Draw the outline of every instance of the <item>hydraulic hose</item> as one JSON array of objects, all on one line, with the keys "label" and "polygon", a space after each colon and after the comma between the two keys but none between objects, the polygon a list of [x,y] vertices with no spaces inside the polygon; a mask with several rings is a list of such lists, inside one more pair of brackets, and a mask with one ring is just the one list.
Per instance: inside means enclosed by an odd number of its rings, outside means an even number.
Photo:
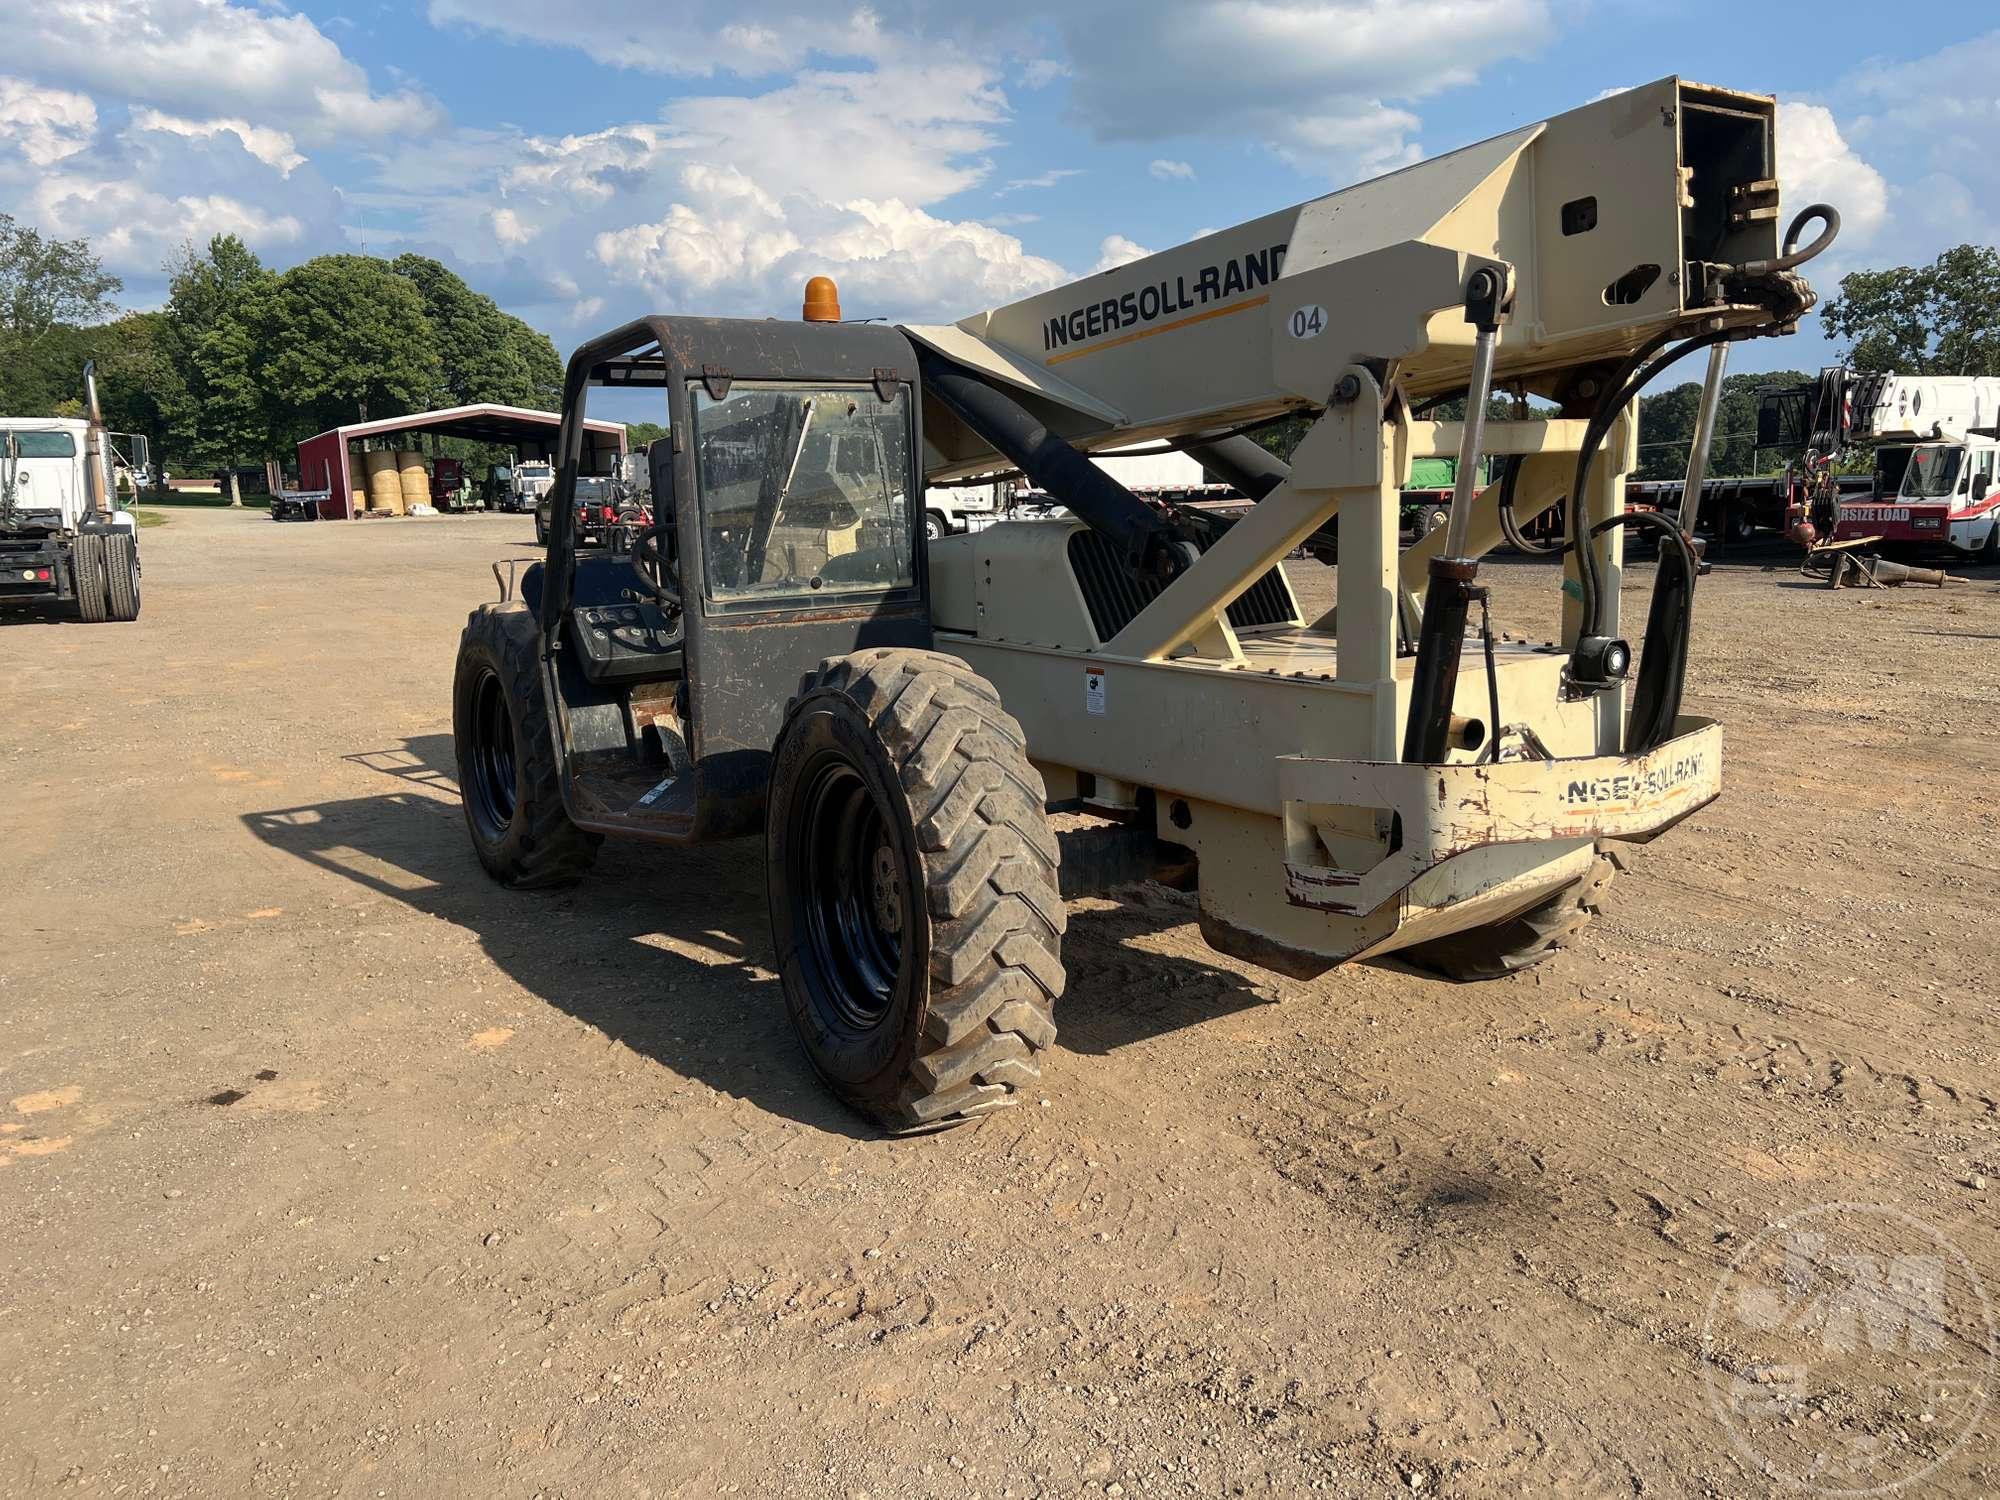
[{"label": "hydraulic hose", "polygon": [[[1815,258],[1831,245],[1841,229],[1841,219],[1837,210],[1826,203],[1815,203],[1801,210],[1794,218],[1786,231],[1781,255],[1775,259],[1745,263],[1734,268],[1745,275],[1758,275],[1791,270]],[[1822,222],[1822,230],[1811,243],[1802,248],[1798,246],[1798,237],[1804,226],[1815,220]]]},{"label": "hydraulic hose", "polygon": [[1253,502],[1261,500],[1290,477],[1290,465],[1247,436],[1230,435],[1214,439],[1177,441],[1172,446],[1194,458],[1207,469],[1217,474]]},{"label": "hydraulic hose", "polygon": [[1175,536],[1170,519],[1146,506],[1110,475],[1070,445],[1014,399],[966,369],[925,349],[918,356],[925,389],[967,426],[1041,488],[1057,498],[1119,551],[1134,575],[1166,583],[1192,563],[1195,549]]},{"label": "hydraulic hose", "polygon": [[[1514,502],[1520,469],[1524,461],[1519,455],[1505,460],[1498,502],[1498,515],[1503,536],[1516,551],[1528,556],[1559,556],[1567,549],[1561,545],[1545,545],[1527,537],[1514,510]],[[1538,512],[1537,516],[1563,502],[1560,497]]]},{"label": "hydraulic hose", "polygon": [[1693,596],[1698,564],[1692,548],[1676,523],[1659,513],[1628,511],[1596,523],[1590,530],[1591,539],[1613,527],[1637,527],[1653,530],[1672,543],[1673,566],[1669,568],[1669,549],[1662,547],[1628,724],[1625,747],[1628,754],[1644,753],[1671,738],[1680,714],[1693,612]]},{"label": "hydraulic hose", "polygon": [[1568,545],[1577,551],[1581,617],[1580,637],[1596,637],[1601,631],[1603,585],[1601,568],[1593,547],[1584,545],[1587,486],[1598,449],[1621,411],[1659,374],[1690,353],[1733,336],[1729,329],[1716,329],[1690,338],[1656,359],[1650,357],[1666,344],[1670,335],[1656,335],[1626,362],[1588,425],[1578,457],[1568,510]]}]

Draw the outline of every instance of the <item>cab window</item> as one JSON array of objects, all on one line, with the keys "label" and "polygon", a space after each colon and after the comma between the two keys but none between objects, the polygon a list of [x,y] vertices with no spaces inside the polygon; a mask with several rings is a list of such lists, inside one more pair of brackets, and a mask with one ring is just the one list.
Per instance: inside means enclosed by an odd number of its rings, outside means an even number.
[{"label": "cab window", "polygon": [[900,387],[887,402],[868,384],[803,387],[794,383],[736,382],[719,401],[699,383],[690,388],[707,594],[720,601],[882,593],[914,586],[915,555],[911,497],[914,487],[908,394]]}]

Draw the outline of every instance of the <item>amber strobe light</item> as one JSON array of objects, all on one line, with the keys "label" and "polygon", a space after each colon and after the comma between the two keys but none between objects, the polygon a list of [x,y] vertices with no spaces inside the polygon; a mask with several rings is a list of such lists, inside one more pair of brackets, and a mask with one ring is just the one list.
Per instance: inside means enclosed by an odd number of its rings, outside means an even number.
[{"label": "amber strobe light", "polygon": [[802,317],[807,321],[839,322],[841,317],[837,288],[831,277],[816,276],[809,279],[805,286]]}]

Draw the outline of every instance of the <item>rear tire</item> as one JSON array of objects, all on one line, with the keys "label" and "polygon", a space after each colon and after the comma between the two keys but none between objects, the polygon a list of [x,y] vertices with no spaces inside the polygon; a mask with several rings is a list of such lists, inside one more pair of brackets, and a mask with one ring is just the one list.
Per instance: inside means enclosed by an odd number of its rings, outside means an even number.
[{"label": "rear tire", "polygon": [[549,888],[573,884],[591,869],[602,837],[576,828],[566,813],[542,687],[538,627],[524,604],[485,606],[473,611],[462,634],[454,682],[454,742],[462,801],[469,833],[482,866],[501,884],[519,888]]},{"label": "rear tire", "polygon": [[1440,937],[1396,952],[1393,956],[1438,977],[1458,982],[1470,982],[1504,977],[1540,963],[1579,934],[1600,911],[1603,897],[1613,880],[1617,868],[1609,855],[1599,852],[1586,876],[1529,910],[1508,919]]},{"label": "rear tire", "polygon": [[87,623],[100,623],[109,619],[109,600],[104,533],[99,532],[82,532],[75,537],[71,550],[72,578],[80,619]]},{"label": "rear tire", "polygon": [[141,604],[138,552],[135,538],[130,533],[120,530],[105,534],[103,556],[106,578],[110,619],[122,622],[135,621],[139,616]]},{"label": "rear tire", "polygon": [[1440,505],[1431,505],[1423,508],[1418,517],[1417,534],[1419,541],[1448,524],[1450,512],[1448,506]]},{"label": "rear tire", "polygon": [[1040,1074],[1036,1056],[1054,1041],[1053,1007],[1064,986],[1059,940],[1067,922],[1057,883],[1058,848],[1046,820],[1044,783],[1027,758],[1023,733],[988,683],[955,657],[917,650],[874,650],[824,661],[790,705],[774,758],[766,829],[772,927],[787,1008],[812,1066],[841,1099],[894,1130],[951,1125],[1010,1106]]}]

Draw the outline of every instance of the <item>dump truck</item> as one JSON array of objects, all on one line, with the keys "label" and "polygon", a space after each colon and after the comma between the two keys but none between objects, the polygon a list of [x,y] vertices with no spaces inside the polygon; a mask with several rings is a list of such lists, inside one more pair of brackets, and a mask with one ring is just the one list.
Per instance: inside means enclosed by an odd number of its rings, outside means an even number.
[{"label": "dump truck", "polygon": [[[1452,981],[1489,979],[1544,960],[1597,912],[1615,872],[1611,849],[1660,837],[1721,791],[1723,728],[1681,707],[1697,566],[1683,527],[1624,506],[1639,390],[1685,354],[1794,328],[1815,297],[1798,270],[1835,237],[1838,214],[1814,204],[1780,233],[1773,99],[1669,78],[948,325],[842,322],[837,287],[812,277],[797,320],[652,315],[588,341],[569,357],[547,553],[467,619],[452,681],[454,740],[466,826],[479,862],[504,886],[545,889],[584,880],[607,836],[676,845],[761,838],[778,984],[804,1054],[835,1095],[892,1130],[934,1129],[1012,1107],[1036,1082],[1055,1035],[1067,898],[1156,878],[1192,891],[1205,941],[1230,956],[1293,977],[1392,955]],[[590,392],[657,390],[668,435],[649,445],[653,517],[624,553],[579,549],[574,518]],[[1569,495],[1558,642],[1502,638],[1478,563],[1501,539],[1501,484],[1476,485],[1490,456],[1516,518],[1532,520]],[[1173,444],[1256,502],[1235,520],[1148,507],[1089,457],[1108,448]],[[924,535],[922,494],[937,482],[1011,472],[1065,512],[939,539]],[[1456,460],[1447,524],[1399,555],[1398,514],[1414,460]],[[1305,611],[1283,560],[1338,516],[1337,606]],[[1636,528],[1662,540],[1641,651],[1620,620],[1624,537]],[[1312,424],[1286,465],[1253,441],[1258,426],[1304,414]],[[1563,413],[1493,421],[1487,397],[1504,380]],[[1468,421],[1417,415],[1461,395]]]},{"label": "dump truck", "polygon": [[112,434],[105,430],[92,362],[84,366],[85,417],[78,419],[0,417],[0,605],[70,608],[85,622],[136,621],[141,607],[141,576],[136,519],[117,504],[116,475],[121,468],[136,473],[148,464],[147,441],[143,435]]}]

